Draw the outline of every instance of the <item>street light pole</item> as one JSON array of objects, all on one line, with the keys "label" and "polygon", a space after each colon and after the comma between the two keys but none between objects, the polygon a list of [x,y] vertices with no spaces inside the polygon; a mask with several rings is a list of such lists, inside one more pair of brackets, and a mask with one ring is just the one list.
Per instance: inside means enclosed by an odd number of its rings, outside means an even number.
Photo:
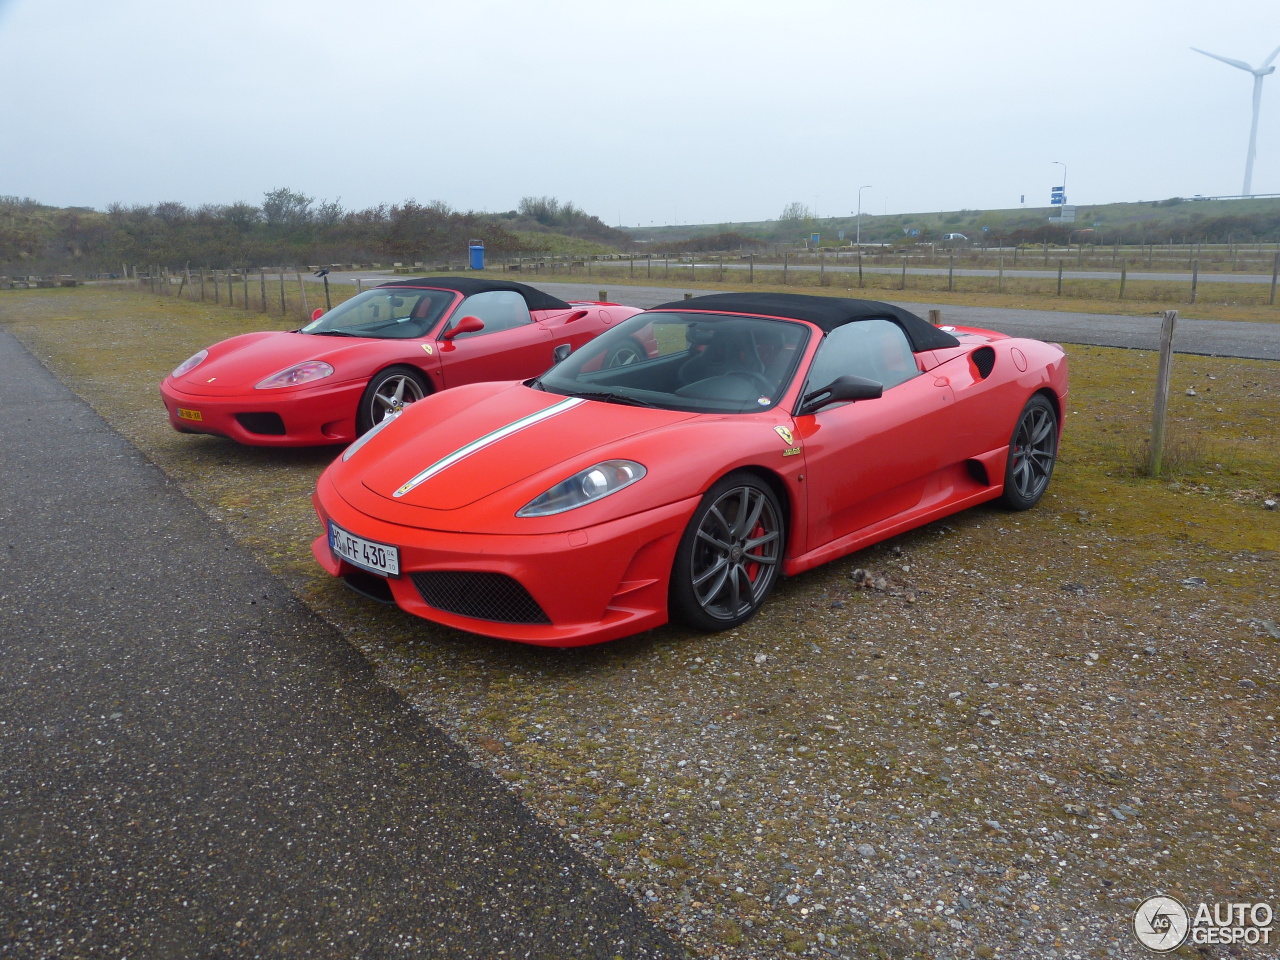
[{"label": "street light pole", "polygon": [[861,199],[862,190],[869,188],[873,185],[863,185],[858,188],[858,204],[857,215],[856,238],[856,247],[860,250],[860,226],[861,208],[862,204]]}]

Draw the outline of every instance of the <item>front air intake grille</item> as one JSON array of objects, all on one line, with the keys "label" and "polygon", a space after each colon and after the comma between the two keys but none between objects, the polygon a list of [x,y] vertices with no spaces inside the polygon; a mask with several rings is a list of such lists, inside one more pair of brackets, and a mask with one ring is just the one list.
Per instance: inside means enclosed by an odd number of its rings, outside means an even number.
[{"label": "front air intake grille", "polygon": [[411,578],[426,604],[442,611],[477,619],[506,623],[550,624],[550,620],[538,604],[518,581],[504,574],[487,572],[445,571],[411,573]]},{"label": "front air intake grille", "polygon": [[991,373],[993,369],[995,361],[995,352],[990,346],[983,346],[974,351],[972,355],[972,359],[982,379],[986,379]]},{"label": "front air intake grille", "polygon": [[245,430],[251,433],[262,435],[283,436],[286,431],[282,417],[278,413],[270,412],[263,412],[259,413],[236,413],[235,418]]}]

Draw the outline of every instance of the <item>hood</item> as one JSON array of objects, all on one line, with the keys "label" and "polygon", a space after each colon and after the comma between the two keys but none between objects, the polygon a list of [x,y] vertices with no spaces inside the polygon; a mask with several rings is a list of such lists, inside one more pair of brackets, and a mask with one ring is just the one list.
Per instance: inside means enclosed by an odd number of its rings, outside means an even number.
[{"label": "hood", "polygon": [[[409,506],[439,510],[457,510],[520,481],[528,480],[562,465],[566,474],[578,469],[582,455],[600,446],[669,426],[697,415],[686,412],[649,409],[545,393],[517,384],[490,395],[446,418],[434,419],[435,405],[421,403],[410,406],[394,425],[358,455],[360,480],[367,489],[381,497]],[[557,475],[547,485],[565,478]]]},{"label": "hood", "polygon": [[236,337],[213,346],[207,359],[174,382],[182,391],[195,395],[218,396],[239,394],[252,389],[263,380],[295,364],[311,360],[324,360],[335,367],[335,375],[319,383],[333,383],[346,379],[338,359],[343,354],[370,342],[363,339],[321,336],[286,332],[263,332]]}]

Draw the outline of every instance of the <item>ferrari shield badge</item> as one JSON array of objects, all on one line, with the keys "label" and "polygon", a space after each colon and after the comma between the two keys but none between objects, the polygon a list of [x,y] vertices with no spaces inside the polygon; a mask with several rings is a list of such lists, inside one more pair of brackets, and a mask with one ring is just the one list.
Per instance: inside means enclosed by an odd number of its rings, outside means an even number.
[{"label": "ferrari shield badge", "polygon": [[429,355],[433,355],[433,349],[432,345],[425,343],[421,345],[423,350]]},{"label": "ferrari shield badge", "polygon": [[796,444],[794,436],[791,430],[785,426],[779,425],[774,428],[779,437],[788,445],[788,449],[783,451],[783,456],[788,457],[798,455],[801,451],[800,445]]}]

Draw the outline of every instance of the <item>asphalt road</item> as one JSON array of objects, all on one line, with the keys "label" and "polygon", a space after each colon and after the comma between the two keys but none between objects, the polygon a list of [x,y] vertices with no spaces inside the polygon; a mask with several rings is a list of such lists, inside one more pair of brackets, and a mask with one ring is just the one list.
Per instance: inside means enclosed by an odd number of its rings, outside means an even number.
[{"label": "asphalt road", "polygon": [[[1161,319],[1157,314],[1150,317],[943,305],[943,323],[989,328],[1008,334],[1058,342],[1142,349],[1158,349]],[[1179,318],[1175,336],[1175,353],[1280,360],[1280,323],[1213,321]],[[611,286],[608,280],[584,283],[539,282],[534,276],[512,276],[564,299],[596,299],[601,289],[605,289],[613,300],[644,308],[683,298],[686,292],[700,293],[676,286]],[[329,276],[336,282],[353,283],[359,277],[367,288],[391,279],[375,271],[333,273]],[[895,300],[889,301],[924,316],[940,305]]]},{"label": "asphalt road", "polygon": [[[945,305],[941,307],[943,323],[982,327],[1013,335],[1060,342],[1157,350],[1162,319],[1158,316],[1144,317]],[[1179,353],[1280,360],[1280,323],[1213,321],[1179,318],[1175,334],[1175,351]],[[607,280],[595,284],[575,283],[535,283],[537,287],[564,299],[595,299],[602,287],[617,301],[644,308],[683,298],[687,290],[678,287],[616,286],[609,290]],[[891,301],[924,317],[938,304],[920,304],[897,300]]]},{"label": "asphalt road", "polygon": [[681,952],[634,904],[444,736],[375,680],[366,664],[332,628],[308,611],[173,485],[5,333],[0,331],[0,703],[0,957],[556,958],[677,957]]}]

